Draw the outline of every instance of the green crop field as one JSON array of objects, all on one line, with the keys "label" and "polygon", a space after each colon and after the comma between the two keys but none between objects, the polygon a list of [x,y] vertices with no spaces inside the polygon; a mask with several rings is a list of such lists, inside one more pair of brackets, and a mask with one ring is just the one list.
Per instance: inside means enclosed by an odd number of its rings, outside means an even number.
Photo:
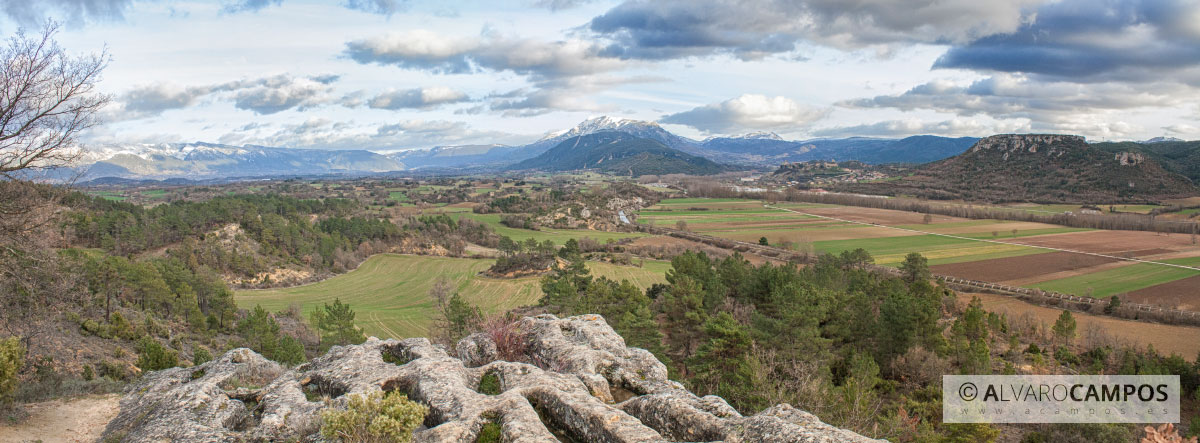
[{"label": "green crop field", "polygon": [[[1082,296],[1089,296],[1102,298],[1133,291],[1177,280],[1200,275],[1200,271],[1158,265],[1147,263],[1134,264],[1092,273],[1042,282],[1030,287]],[[1194,259],[1163,260],[1195,267],[1200,260]]]},{"label": "green crop field", "polygon": [[740,199],[736,198],[673,198],[669,199],[664,199],[659,202],[659,205],[667,206],[670,205],[699,205],[717,203],[750,202],[751,200]]},{"label": "green crop field", "polygon": [[814,249],[819,252],[838,253],[859,248],[865,249],[874,256],[894,254],[905,254],[909,252],[918,252],[927,251],[962,245],[973,245],[979,243],[973,241],[933,235],[913,235],[907,236],[859,239],[820,241],[814,242]]},{"label": "green crop field", "polygon": [[[433,303],[428,297],[429,290],[437,279],[443,276],[455,283],[459,292],[470,302],[478,306],[486,313],[494,313],[535,303],[540,296],[539,278],[495,279],[478,275],[492,264],[493,260],[384,254],[371,257],[356,270],[319,282],[294,288],[237,291],[234,298],[241,309],[260,305],[272,312],[281,310],[293,303],[299,304],[306,315],[321,304],[332,302],[336,297],[351,305],[356,312],[356,322],[368,335],[384,338],[400,338],[426,335],[433,316]],[[643,288],[666,280],[664,275],[670,263],[647,261],[644,268],[621,266],[604,263],[588,262],[594,276],[604,276],[617,280],[626,279]]]},{"label": "green crop field", "polygon": [[932,235],[912,235],[907,236],[842,240],[818,241],[813,243],[814,250],[818,252],[838,253],[859,248],[865,249],[874,257],[877,264],[886,265],[898,265],[908,253],[917,252],[925,256],[931,265],[956,263],[1034,254],[1045,252],[1045,250],[1023,246],[991,243]]},{"label": "green crop field", "polygon": [[88,194],[109,200],[118,201],[125,201],[128,197],[122,195],[111,191],[89,191]]},{"label": "green crop field", "polygon": [[999,248],[988,251],[970,250],[954,250],[959,253],[968,253],[965,255],[955,255],[927,257],[929,266],[960,263],[1023,256],[1047,253],[1052,251],[1037,248],[1015,247],[1013,248]]},{"label": "green crop field", "polygon": [[161,189],[157,189],[153,190],[141,191],[142,195],[148,198],[164,198],[166,195],[166,191]]},{"label": "green crop field", "polygon": [[[667,217],[694,216],[705,217],[710,216],[731,215],[770,214],[781,214],[783,211],[761,208],[755,209],[723,209],[701,210],[644,210],[639,212],[639,216],[652,218]],[[794,215],[800,216],[799,213]]]}]

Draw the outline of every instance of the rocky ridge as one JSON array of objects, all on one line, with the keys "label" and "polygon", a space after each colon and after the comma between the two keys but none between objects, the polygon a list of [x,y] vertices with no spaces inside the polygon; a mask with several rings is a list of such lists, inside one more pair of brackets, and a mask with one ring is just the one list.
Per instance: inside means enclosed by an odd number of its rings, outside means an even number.
[{"label": "rocky ridge", "polygon": [[[522,318],[514,328],[517,346],[498,347],[490,335],[475,334],[457,343],[457,356],[423,338],[381,340],[373,338],[360,345],[334,347],[326,355],[293,369],[286,369],[245,348],[232,350],[213,361],[191,368],[175,368],[151,373],[125,391],[119,415],[105,428],[105,441],[180,441],[309,440],[317,437],[323,408],[344,408],[350,394],[397,390],[430,407],[424,425],[412,435],[417,442],[473,441],[486,423],[493,421],[501,425],[503,442],[597,441],[602,442],[712,441],[743,442],[863,442],[875,440],[825,424],[812,415],[783,403],[746,418],[717,396],[695,396],[678,383],[667,379],[667,368],[646,350],[626,347],[623,339],[597,314],[560,319],[550,315]],[[496,375],[502,388],[497,396],[477,392],[483,375]],[[502,354],[517,362],[500,360]]]}]

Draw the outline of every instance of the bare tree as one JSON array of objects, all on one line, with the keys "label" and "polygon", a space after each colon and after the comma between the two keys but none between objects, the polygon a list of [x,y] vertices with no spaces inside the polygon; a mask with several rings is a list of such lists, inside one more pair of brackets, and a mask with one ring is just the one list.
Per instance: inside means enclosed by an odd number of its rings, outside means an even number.
[{"label": "bare tree", "polygon": [[111,98],[94,90],[108,59],[106,52],[76,57],[68,54],[53,40],[59,25],[48,20],[38,36],[28,36],[22,29],[9,39],[6,45],[0,44],[0,335],[19,336],[29,346],[33,337],[47,330],[47,323],[58,318],[53,314],[81,310],[77,270],[64,261],[52,248],[63,243],[55,239],[63,233],[50,226],[57,217],[57,198],[63,194],[63,189],[31,182],[32,172],[70,165],[81,154],[75,144],[79,133],[98,124],[97,113]]},{"label": "bare tree", "polygon": [[11,244],[35,231],[48,220],[46,208],[54,203],[54,189],[37,186],[25,180],[32,178],[31,172],[66,166],[77,160],[82,151],[75,146],[79,133],[98,124],[97,112],[111,100],[108,95],[98,93],[94,90],[108,59],[106,52],[72,57],[53,40],[59,25],[48,20],[38,37],[29,36],[21,29],[0,50],[0,242]]},{"label": "bare tree", "polygon": [[39,37],[29,37],[21,29],[9,41],[7,47],[0,48],[0,174],[9,179],[19,178],[13,174],[22,170],[51,168],[66,165],[77,159],[80,153],[75,147],[76,138],[81,132],[98,124],[97,112],[110,101],[110,96],[96,93],[95,89],[108,58],[106,52],[74,57],[65,52],[54,39],[59,26],[50,20],[44,26]]}]

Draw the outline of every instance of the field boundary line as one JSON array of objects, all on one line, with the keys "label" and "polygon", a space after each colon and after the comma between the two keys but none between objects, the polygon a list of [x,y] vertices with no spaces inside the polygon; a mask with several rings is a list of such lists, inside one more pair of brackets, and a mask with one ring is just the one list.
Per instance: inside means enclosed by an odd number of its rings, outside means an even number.
[{"label": "field boundary line", "polygon": [[764,207],[832,220],[862,225],[880,227],[914,233],[938,236],[955,239],[1014,246],[1034,248],[1060,252],[1066,252],[1139,263],[1144,263],[1185,269],[1200,272],[1200,268],[1190,266],[1117,256],[1036,245],[1032,245],[994,240],[966,237],[950,234],[944,234],[872,223],[849,220],[807,213],[791,209],[775,207],[764,204]]}]

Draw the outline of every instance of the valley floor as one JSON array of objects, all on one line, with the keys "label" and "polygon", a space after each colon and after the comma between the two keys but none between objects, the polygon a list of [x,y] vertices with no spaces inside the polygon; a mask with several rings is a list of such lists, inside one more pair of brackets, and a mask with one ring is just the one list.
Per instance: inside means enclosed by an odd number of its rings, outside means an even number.
[{"label": "valley floor", "polygon": [[780,203],[768,207],[752,199],[668,199],[638,214],[640,223],[666,227],[686,226],[689,231],[741,241],[757,242],[765,239],[771,245],[818,253],[834,253],[861,248],[871,253],[877,264],[897,266],[910,251],[924,254],[935,273],[964,278],[1101,298],[1119,295],[1126,301],[1187,310],[1200,310],[1200,246],[1192,235],[1084,229],[1042,223],[970,219],[892,210],[822,204]]}]

